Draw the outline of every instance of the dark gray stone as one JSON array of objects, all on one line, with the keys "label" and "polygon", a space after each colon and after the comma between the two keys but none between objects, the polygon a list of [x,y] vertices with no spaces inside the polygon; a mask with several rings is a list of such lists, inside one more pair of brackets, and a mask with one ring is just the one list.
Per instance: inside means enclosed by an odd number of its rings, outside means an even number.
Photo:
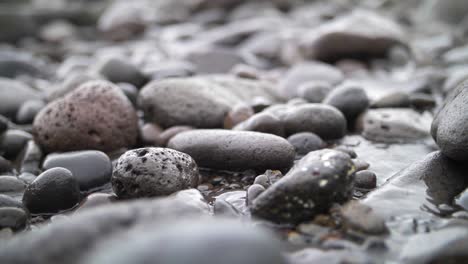
[{"label": "dark gray stone", "polygon": [[[116,234],[133,228],[144,223],[150,224],[153,229],[158,222],[166,220],[170,221],[177,218],[194,216],[198,217],[202,214],[208,214],[207,205],[200,193],[196,191],[190,190],[179,193],[175,196],[162,199],[155,199],[151,200],[143,199],[137,201],[123,202],[91,208],[75,214],[66,219],[58,220],[53,224],[44,226],[33,232],[26,232],[12,238],[0,247],[0,263],[22,263],[55,264],[67,263],[74,264],[80,262],[85,255],[89,253],[101,242]],[[24,252],[35,252],[35,254],[24,254]]]},{"label": "dark gray stone", "polygon": [[325,143],[320,137],[313,133],[309,132],[302,132],[291,135],[287,139],[291,145],[293,145],[296,151],[296,154],[301,155],[305,155],[310,152],[324,148],[326,144]]},{"label": "dark gray stone", "polygon": [[272,134],[283,137],[285,135],[284,126],[280,119],[273,115],[269,113],[265,112],[261,112],[252,116],[243,122],[234,127],[233,130],[246,131],[253,131],[267,133]]},{"label": "dark gray stone", "polygon": [[17,177],[13,176],[0,176],[0,193],[18,192],[22,192],[25,189],[26,185],[20,180]]},{"label": "dark gray stone", "polygon": [[3,228],[10,228],[14,230],[19,230],[25,227],[26,223],[28,219],[28,215],[24,210],[20,208],[10,207],[3,207],[5,208],[0,208],[0,229]]},{"label": "dark gray stone", "polygon": [[355,185],[357,188],[372,189],[376,188],[377,180],[376,174],[374,172],[366,170],[361,170],[356,173],[355,181]]},{"label": "dark gray stone", "polygon": [[18,110],[16,114],[16,119],[15,119],[18,124],[31,124],[33,121],[35,117],[40,110],[45,107],[45,103],[43,101],[39,100],[30,100],[23,103]]},{"label": "dark gray stone", "polygon": [[86,150],[84,151],[80,151],[59,153],[55,153],[47,155],[42,166],[44,170],[47,170],[56,167],[62,167],[70,170],[79,184],[81,190],[88,190],[102,185],[110,181],[112,173],[112,164],[108,156],[104,153],[100,151]]},{"label": "dark gray stone", "polygon": [[[103,244],[98,248],[83,263],[112,263],[116,264],[129,262],[140,264],[152,262],[181,264],[185,263],[202,264],[213,262],[213,249],[216,249],[216,253],[222,263],[229,264],[252,264],[260,263],[283,264],[288,263],[281,253],[279,240],[265,230],[246,225],[234,220],[202,218],[198,220],[187,220],[169,221],[149,230],[145,228],[140,228],[131,232],[118,236]],[[134,241],[130,247],[127,241]],[[164,250],[155,250],[155,248],[164,248]]]},{"label": "dark gray stone", "polygon": [[349,155],[335,150],[326,149],[312,152],[304,157],[282,178],[268,188],[255,199],[251,207],[251,211],[253,216],[279,223],[291,223],[296,224],[305,221],[312,220],[315,215],[322,213],[326,213],[333,203],[342,203],[348,200],[352,196],[355,167]]},{"label": "dark gray stone", "polygon": [[301,132],[311,132],[316,134],[324,140],[337,139],[343,137],[346,132],[346,120],[343,114],[338,110],[335,107],[323,104],[305,104],[293,107],[287,112],[282,120],[283,120],[285,126],[286,134],[290,135]]},{"label": "dark gray stone", "polygon": [[160,196],[168,195],[181,190],[196,187],[199,181],[198,167],[194,160],[188,155],[175,150],[164,148],[140,148],[142,149],[130,150],[123,154],[116,163],[111,180],[113,189],[119,198],[134,198]]},{"label": "dark gray stone", "polygon": [[0,151],[2,152],[4,157],[8,159],[13,160],[17,157],[24,148],[29,140],[30,140],[34,137],[29,133],[21,130],[11,129],[6,131],[3,135],[0,136]]},{"label": "dark gray stone", "polygon": [[468,161],[468,136],[466,132],[468,129],[468,82],[464,82],[448,95],[444,104],[436,115],[432,124],[431,131],[432,136],[441,150],[443,154],[453,159],[460,161]]},{"label": "dark gray stone", "polygon": [[0,208],[7,207],[13,207],[20,208],[24,208],[23,204],[19,201],[7,195],[1,194],[0,195]]},{"label": "dark gray stone", "polygon": [[37,175],[41,172],[40,167],[41,162],[43,157],[43,154],[39,146],[32,140],[30,140],[27,144],[21,158],[21,167],[20,172],[23,173],[31,173]]},{"label": "dark gray stone", "polygon": [[321,103],[329,93],[332,89],[332,85],[327,82],[321,81],[310,81],[302,84],[298,87],[298,96],[306,100],[310,103]]},{"label": "dark gray stone", "polygon": [[177,135],[169,141],[168,147],[184,152],[192,156],[200,167],[204,167],[225,170],[243,170],[252,169],[262,171],[269,169],[285,169],[291,166],[295,155],[294,148],[284,139],[274,135],[257,132],[243,131],[215,130],[192,130]]},{"label": "dark gray stone", "polygon": [[340,86],[330,92],[322,103],[330,105],[335,107],[343,113],[347,120],[349,125],[353,124],[354,121],[357,116],[366,110],[369,105],[369,100],[366,93],[362,88],[353,86]]},{"label": "dark gray stone", "polygon": [[53,213],[73,207],[79,202],[80,196],[78,183],[70,171],[64,168],[53,168],[46,171],[37,177],[32,183],[28,185],[24,193],[23,199],[23,203],[28,210],[32,213]]},{"label": "dark gray stone", "polygon": [[20,82],[12,79],[4,78],[0,78],[0,114],[11,118],[15,118],[18,110],[22,104],[30,100],[38,100],[41,96],[39,92]]},{"label": "dark gray stone", "polygon": [[147,82],[147,78],[140,71],[136,66],[130,63],[127,59],[115,57],[111,57],[102,62],[98,67],[97,71],[103,76],[113,83],[129,83],[134,85],[139,88]]}]

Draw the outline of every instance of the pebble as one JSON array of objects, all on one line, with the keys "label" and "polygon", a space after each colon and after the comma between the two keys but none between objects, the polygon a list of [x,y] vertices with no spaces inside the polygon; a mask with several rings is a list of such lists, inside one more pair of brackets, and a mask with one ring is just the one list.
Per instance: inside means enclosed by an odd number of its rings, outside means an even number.
[{"label": "pebble", "polygon": [[374,12],[361,9],[357,9],[345,15],[339,17],[310,30],[301,35],[299,46],[301,53],[305,58],[333,62],[341,59],[358,57],[384,57],[393,46],[405,43],[404,31],[397,23]]},{"label": "pebble", "polygon": [[191,51],[186,55],[185,59],[193,64],[197,73],[204,74],[226,73],[230,71],[235,65],[243,63],[242,57],[234,50],[223,48],[212,47],[208,48],[204,48],[198,49]]},{"label": "pebble", "polygon": [[386,95],[381,97],[377,100],[373,102],[372,103],[372,108],[406,108],[410,107],[411,103],[410,96],[408,93],[404,92],[400,92],[396,91],[398,92],[392,92]]},{"label": "pebble", "polygon": [[117,200],[117,196],[115,194],[101,193],[93,193],[84,198],[80,205],[77,209],[77,211],[91,208],[95,208],[95,207],[109,204]]},{"label": "pebble", "polygon": [[78,88],[64,97],[50,103],[38,113],[34,122],[35,139],[41,146],[45,152],[51,152],[70,151],[88,149],[94,149],[104,151],[110,151],[134,145],[136,141],[138,133],[138,120],[134,109],[131,103],[125,96],[118,87],[111,83],[103,81],[94,81],[83,84]]},{"label": "pebble", "polygon": [[344,202],[350,198],[353,190],[354,172],[355,168],[349,155],[338,151],[328,149],[324,149],[310,153],[297,162],[295,166],[282,178],[268,188],[255,199],[250,209],[253,216],[279,223],[292,223],[296,224],[305,221],[311,220],[318,214],[327,212],[333,203],[340,203]]},{"label": "pebble", "polygon": [[106,38],[117,41],[126,40],[142,33],[146,27],[145,19],[147,16],[145,11],[148,7],[145,5],[137,5],[119,1],[117,1],[106,8],[100,17],[97,23],[97,28]]},{"label": "pebble", "polygon": [[342,218],[346,225],[355,230],[363,232],[369,234],[373,234],[375,235],[387,233],[388,231],[387,227],[386,227],[384,218],[377,215],[373,212],[371,207],[362,204],[356,201],[352,201],[343,206],[341,210]]},{"label": "pebble", "polygon": [[274,135],[259,132],[241,131],[217,130],[191,130],[177,135],[169,141],[168,147],[188,154],[193,157],[199,166],[215,169],[228,170],[245,170],[252,169],[262,171],[269,169],[285,169],[290,167],[294,159],[295,153],[293,146],[284,139]]},{"label": "pebble", "polygon": [[15,199],[10,196],[4,194],[0,194],[0,208],[9,207],[20,208],[24,208],[23,204],[19,201]]},{"label": "pebble", "polygon": [[305,155],[312,151],[318,150],[324,148],[326,144],[325,143],[320,137],[313,133],[309,132],[302,132],[291,135],[287,139],[290,144],[294,146],[297,155]]},{"label": "pebble", "polygon": [[2,115],[0,115],[0,135],[1,135],[6,131],[8,130],[9,124],[9,119]]},{"label": "pebble", "polygon": [[6,131],[3,135],[0,136],[0,150],[3,154],[4,158],[6,158],[10,160],[14,160],[20,153],[25,147],[28,141],[34,137],[30,133],[20,130],[15,129],[11,129]]},{"label": "pebble", "polygon": [[432,116],[427,112],[421,114],[411,109],[404,109],[382,108],[380,109],[370,109],[363,114],[356,123],[357,123],[358,130],[361,130],[364,137],[375,142],[392,143],[402,143],[409,142],[426,138],[429,136],[430,125],[432,121]]},{"label": "pebble", "polygon": [[178,191],[190,188],[195,188],[198,184],[199,180],[198,167],[194,160],[189,155],[175,150],[164,148],[142,148],[125,152],[118,160],[115,166],[111,180],[113,190],[120,199],[160,196],[168,195]]},{"label": "pebble", "polygon": [[368,107],[370,103],[366,93],[362,88],[353,86],[341,86],[332,90],[323,101],[323,103],[333,106],[340,110],[346,118],[349,126],[354,127],[352,124],[358,115],[364,112]]},{"label": "pebble", "polygon": [[231,129],[240,123],[248,119],[252,116],[254,115],[254,111],[251,107],[244,104],[239,104],[235,106],[227,113],[227,114],[224,120],[224,126],[222,126],[226,129]]},{"label": "pebble", "polygon": [[466,190],[464,191],[458,195],[455,199],[455,204],[459,206],[465,210],[468,211],[468,189],[464,189]]},{"label": "pebble", "polygon": [[246,202],[247,206],[251,206],[253,202],[261,193],[265,191],[265,187],[259,184],[253,184],[247,189],[246,198]]},{"label": "pebble", "polygon": [[298,96],[303,99],[307,100],[310,103],[321,103],[332,90],[333,89],[331,85],[327,82],[323,81],[311,81],[301,84],[298,88]]},{"label": "pebble", "polygon": [[136,86],[135,88],[135,85],[128,83],[118,83],[118,85],[121,90],[126,96],[130,101],[135,108],[137,105],[137,100],[139,91],[138,90]]},{"label": "pebble", "polygon": [[16,177],[14,176],[0,176],[0,193],[17,192],[22,192],[25,188],[26,187],[24,183]]},{"label": "pebble", "polygon": [[79,202],[80,196],[79,187],[78,183],[70,171],[64,168],[54,168],[47,170],[41,174],[31,183],[27,187],[24,193],[23,199],[23,203],[28,210],[32,213],[54,213],[71,208]]},{"label": "pebble", "polygon": [[[259,263],[286,264],[286,260],[280,251],[280,243],[275,237],[265,230],[249,226],[233,220],[211,218],[201,219],[168,221],[150,229],[142,228],[116,238],[104,244],[93,253],[85,262],[90,264],[97,263],[147,263],[156,259],[162,263],[186,263],[201,264],[213,262],[213,248],[222,258],[222,263],[231,264],[236,264],[240,263],[249,264]],[[128,240],[136,242],[131,245],[123,241]],[[164,251],[153,249],[164,247]],[[179,234],[184,234],[183,239]]]},{"label": "pebble", "polygon": [[20,108],[22,104],[30,100],[36,100],[40,99],[40,92],[35,90],[23,83],[12,79],[4,78],[0,77],[0,114],[11,118],[15,118],[17,113]]},{"label": "pebble", "polygon": [[22,209],[21,208],[9,207],[3,207],[5,208],[0,208],[0,229],[5,228],[10,228],[14,230],[19,230],[25,227],[28,217],[27,213]]},{"label": "pebble", "polygon": [[375,173],[371,171],[365,170],[361,170],[356,173],[355,180],[355,185],[357,188],[372,189],[376,188],[377,182],[377,178]]},{"label": "pebble", "polygon": [[0,157],[0,173],[8,173],[12,171],[13,169],[12,165],[10,161],[1,156]]},{"label": "pebble", "polygon": [[168,142],[174,137],[178,134],[184,132],[189,131],[194,129],[193,127],[187,126],[174,126],[166,129],[160,134],[160,144],[163,146],[167,146]]},{"label": "pebble", "polygon": [[139,95],[139,106],[144,111],[146,120],[154,122],[165,128],[178,125],[192,126],[198,128],[219,128],[223,127],[225,118],[233,106],[241,103],[248,104],[258,97],[264,97],[272,101],[277,101],[277,98],[272,88],[263,82],[232,77],[216,76],[191,77],[187,78],[172,78],[151,82],[142,89]]},{"label": "pebble", "polygon": [[144,125],[140,127],[140,137],[143,143],[143,144],[148,145],[158,146],[162,146],[160,135],[163,131],[161,127],[154,123],[145,123]]},{"label": "pebble", "polygon": [[108,80],[113,83],[127,83],[135,85],[137,87],[141,87],[147,82],[147,78],[140,71],[137,67],[129,62],[128,59],[116,57],[109,57],[102,61],[100,65],[97,68],[97,72],[103,76]]},{"label": "pebble", "polygon": [[45,103],[43,101],[39,100],[28,100],[30,101],[25,101],[19,108],[16,114],[16,118],[15,119],[18,124],[32,124],[32,121],[33,123],[35,117],[40,110],[45,107]]},{"label": "pebble", "polygon": [[468,136],[465,132],[468,128],[468,115],[466,111],[468,103],[468,82],[464,82],[448,95],[443,106],[436,115],[432,124],[431,131],[432,136],[441,150],[443,154],[455,160],[463,162],[468,160]]},{"label": "pebble", "polygon": [[290,99],[299,96],[298,89],[304,85],[309,83],[318,81],[327,83],[323,85],[333,86],[341,82],[344,77],[342,72],[336,68],[330,65],[318,62],[308,62],[295,65],[290,69],[286,72],[284,76],[278,85],[282,95]]},{"label": "pebble", "polygon": [[83,191],[98,187],[110,181],[112,173],[112,164],[108,156],[104,153],[100,151],[90,150],[86,150],[82,151],[78,151],[58,153],[53,153],[46,156],[42,165],[43,170],[48,170],[57,167],[61,167],[67,169],[72,172],[73,176],[79,184],[81,190]]},{"label": "pebble", "polygon": [[266,133],[276,135],[282,137],[285,135],[284,126],[280,119],[273,115],[269,113],[262,112],[254,115],[234,127],[233,130],[244,131],[253,131]]},{"label": "pebble", "polygon": [[290,135],[301,132],[310,132],[314,133],[324,140],[338,139],[342,137],[346,134],[346,120],[343,114],[337,109],[335,107],[323,104],[305,104],[293,107],[286,113],[283,119],[284,125],[285,125],[286,135]]},{"label": "pebble", "polygon": [[41,162],[43,158],[43,154],[39,146],[32,140],[30,140],[24,149],[23,154],[20,160],[21,160],[21,167],[20,172],[23,173],[27,173],[38,174],[41,172],[40,167]]}]

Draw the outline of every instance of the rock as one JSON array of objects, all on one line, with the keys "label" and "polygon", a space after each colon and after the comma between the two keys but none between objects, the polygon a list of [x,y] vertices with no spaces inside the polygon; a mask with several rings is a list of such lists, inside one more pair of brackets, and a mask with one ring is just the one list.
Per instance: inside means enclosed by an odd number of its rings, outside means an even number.
[{"label": "rock", "polygon": [[332,62],[337,60],[346,58],[373,57],[382,57],[386,55],[392,46],[405,43],[404,33],[402,28],[393,21],[369,11],[358,9],[350,13],[337,18],[323,24],[317,28],[312,29],[304,34],[300,41],[300,51],[306,58]]},{"label": "rock", "polygon": [[378,142],[393,143],[401,143],[424,139],[429,136],[430,125],[433,117],[427,112],[421,114],[411,109],[401,109],[383,108],[381,109],[371,109],[362,114],[357,123],[358,131],[362,131],[362,135],[367,139]]},{"label": "rock", "polygon": [[298,87],[297,95],[301,98],[305,99],[306,100],[310,103],[321,103],[332,89],[332,85],[328,83],[323,81],[310,81],[302,84]]},{"label": "rock", "polygon": [[123,1],[116,1],[111,4],[102,14],[97,23],[97,29],[105,35],[108,39],[119,41],[129,39],[143,32],[146,28],[146,24],[149,19],[148,14],[148,5],[144,5],[145,1],[137,1],[134,3],[130,3]]},{"label": "rock", "polygon": [[235,65],[243,63],[242,57],[233,50],[224,48],[209,47],[211,48],[206,48],[198,49],[191,51],[186,55],[185,59],[193,64],[197,73],[203,74],[226,73],[230,71]]},{"label": "rock", "polygon": [[283,119],[284,125],[285,125],[286,135],[290,135],[301,132],[311,132],[316,134],[320,137],[325,140],[337,139],[343,137],[346,132],[346,119],[342,113],[334,107],[322,104],[304,104],[291,108],[285,115]]},{"label": "rock", "polygon": [[262,171],[269,169],[286,169],[291,166],[295,155],[294,148],[284,139],[274,135],[257,132],[243,131],[213,130],[191,130],[177,135],[169,141],[168,147],[188,154],[193,157],[199,166],[202,167],[225,170],[245,170],[252,169]]},{"label": "rock", "polygon": [[11,162],[5,159],[4,157],[0,156],[0,174],[3,173],[7,173],[12,171],[13,169]]},{"label": "rock", "polygon": [[443,204],[451,204],[454,197],[464,190],[468,183],[466,177],[468,170],[466,165],[455,162],[444,156],[441,152],[437,151],[429,154],[421,160],[413,163],[406,168],[395,175],[385,184],[367,195],[363,203],[373,208],[374,212],[386,219],[402,215],[415,216],[433,215],[429,212],[439,212],[438,205]]},{"label": "rock", "polygon": [[252,116],[243,122],[234,127],[233,130],[244,131],[253,131],[267,133],[272,134],[283,137],[285,134],[283,122],[273,115],[269,113],[262,112]]},{"label": "rock", "polygon": [[102,185],[110,181],[112,173],[112,164],[108,156],[104,153],[100,151],[89,150],[79,151],[59,153],[53,153],[46,156],[42,166],[45,171],[56,167],[61,167],[70,170],[78,183],[82,191],[88,190]]},{"label": "rock", "polygon": [[77,209],[77,211],[96,207],[109,204],[113,202],[118,198],[115,194],[99,193],[92,193],[85,198]]},{"label": "rock", "polygon": [[344,77],[342,72],[336,68],[330,65],[318,62],[308,62],[295,65],[289,70],[285,74],[278,85],[281,94],[287,98],[293,98],[299,96],[299,89],[301,86],[311,82],[316,82],[318,81],[323,82],[331,86],[335,85],[343,81]]},{"label": "rock", "polygon": [[254,200],[264,191],[265,191],[265,187],[259,184],[253,184],[247,189],[246,202],[247,206],[251,206]]},{"label": "rock", "polygon": [[[47,91],[47,97],[48,101],[53,101],[66,95],[72,92],[78,88],[85,83],[92,81],[102,80],[104,78],[96,74],[79,72],[72,72],[69,74],[67,74],[63,81],[55,86],[55,87]],[[91,62],[86,62],[89,63]]]},{"label": "rock", "polygon": [[358,87],[350,86],[340,86],[330,92],[322,103],[330,105],[335,107],[343,113],[346,118],[349,125],[353,124],[354,121],[357,116],[366,110],[369,105],[369,100],[365,92],[362,88]]},{"label": "rock", "polygon": [[[197,196],[198,203],[194,203],[185,195],[169,197],[162,199],[142,199],[130,202],[125,201],[109,205],[105,205],[75,213],[70,217],[45,226],[33,232],[26,232],[7,241],[0,248],[0,263],[31,263],[44,264],[77,263],[81,262],[85,255],[89,254],[98,244],[112,236],[146,223],[151,225],[151,229],[163,221],[172,221],[176,219],[193,217],[198,218],[202,214],[210,213],[206,208],[207,204],[203,203],[204,207],[200,207],[199,202],[202,197],[199,192]],[[20,252],[35,252],[38,254],[24,254]],[[63,255],[59,252],[69,252]]]},{"label": "rock", "polygon": [[41,93],[20,82],[12,79],[4,78],[0,78],[0,114],[11,118],[15,117],[22,104],[30,100],[36,100],[40,99]]},{"label": "rock", "polygon": [[3,135],[0,136],[0,151],[3,152],[3,156],[8,159],[13,160],[17,157],[24,148],[29,140],[30,140],[34,137],[31,134],[21,130],[11,129],[6,131]]},{"label": "rock", "polygon": [[227,113],[231,110],[232,106],[241,103],[248,104],[258,97],[264,97],[276,103],[277,98],[272,89],[263,82],[222,76],[206,76],[204,77],[180,78],[167,79],[159,81],[155,81],[148,84],[141,90],[139,97],[139,104],[145,114],[145,118],[149,121],[155,122],[165,128],[178,125],[185,125],[200,128],[219,128],[223,127],[224,120]]},{"label": "rock", "polygon": [[455,25],[459,24],[465,17],[466,19],[466,14],[468,11],[468,6],[465,2],[461,1],[453,0],[434,0],[425,2],[421,6],[421,12],[425,18],[430,20],[428,21],[432,21],[435,19],[441,20],[441,21]]},{"label": "rock", "polygon": [[[15,78],[21,76],[46,77],[48,74],[46,70],[47,69],[42,61],[39,60],[30,53],[25,52],[21,52],[14,50],[2,50],[0,53],[0,77],[12,78]],[[27,89],[21,89],[24,94],[33,97],[27,99],[36,99],[32,92]],[[22,98],[13,98],[11,99],[22,100]],[[14,85],[13,87],[19,87]],[[4,79],[2,78],[2,82]]]},{"label": "rock", "polygon": [[121,90],[126,96],[130,101],[135,108],[137,105],[137,100],[139,91],[138,90],[136,86],[135,88],[135,85],[128,83],[118,83],[118,85]]},{"label": "rock", "polygon": [[417,109],[422,109],[422,110],[435,108],[434,107],[436,106],[436,102],[433,96],[428,94],[420,93],[414,93],[409,95],[409,100],[410,98],[411,105]]},{"label": "rock", "polygon": [[185,126],[174,126],[169,128],[168,128],[161,133],[159,139],[160,137],[160,142],[162,146],[167,146],[167,145],[171,138],[172,138],[178,134],[183,132],[192,130],[194,129],[193,127]]},{"label": "rock", "polygon": [[158,146],[162,146],[162,144],[160,136],[163,131],[161,127],[154,123],[145,123],[144,125],[140,127],[140,137],[143,143],[143,144],[148,145]]},{"label": "rock", "polygon": [[455,202],[455,204],[459,206],[465,210],[468,211],[468,188],[461,193],[457,196],[454,202]]},{"label": "rock", "polygon": [[0,229],[3,228],[10,228],[14,230],[19,230],[25,227],[28,217],[27,213],[22,209],[20,208],[8,207],[4,207],[6,208],[0,208]]},{"label": "rock", "polygon": [[325,147],[325,143],[320,137],[313,133],[309,132],[301,132],[292,135],[287,138],[287,139],[291,145],[293,145],[296,151],[296,154],[301,155],[305,155],[312,151],[318,150],[323,148]]},{"label": "rock", "polygon": [[195,187],[198,185],[199,177],[197,164],[189,155],[171,149],[163,148],[142,148],[128,151],[121,156],[115,166],[111,180],[113,190],[119,198],[134,198],[160,196],[168,195],[181,190]]},{"label": "rock", "polygon": [[436,115],[432,124],[431,131],[432,136],[441,150],[443,154],[457,161],[468,161],[468,135],[464,132],[468,127],[468,114],[465,113],[466,106],[468,103],[468,82],[465,82],[458,87],[447,96],[444,104]]},{"label": "rock", "polygon": [[0,176],[0,193],[17,192],[22,192],[25,188],[26,187],[24,183],[16,177],[14,176]]},{"label": "rock", "polygon": [[240,104],[235,106],[227,113],[227,114],[224,120],[224,124],[223,128],[227,129],[231,129],[240,123],[248,119],[252,116],[254,115],[254,111],[251,107],[244,104]]},{"label": "rock", "polygon": [[344,206],[341,210],[342,217],[346,225],[355,230],[369,234],[380,235],[388,232],[384,219],[377,215],[372,211],[372,208],[355,201],[351,201]]},{"label": "rock", "polygon": [[43,101],[39,100],[28,100],[30,101],[26,101],[21,105],[16,114],[16,118],[15,119],[18,124],[31,124],[33,121],[35,117],[40,110],[45,107],[45,103]]},{"label": "rock", "polygon": [[376,174],[374,172],[366,170],[361,170],[356,173],[355,178],[355,185],[357,188],[372,189],[376,188],[377,180]]},{"label": "rock", "polygon": [[120,90],[117,86],[105,81],[95,81],[86,83],[64,97],[50,103],[43,109],[39,113],[36,117],[34,123],[35,139],[46,152],[82,150],[85,149],[93,149],[105,151],[110,151],[134,145],[138,134],[138,119],[131,103]]},{"label": "rock", "polygon": [[352,195],[353,190],[354,172],[355,168],[351,159],[347,154],[334,150],[327,149],[312,152],[304,157],[282,178],[268,188],[254,200],[251,209],[252,215],[256,217],[272,221],[276,223],[291,223],[296,224],[305,221],[310,220],[318,214],[327,212],[333,203],[342,203],[349,199]]},{"label": "rock", "polygon": [[147,82],[147,78],[140,71],[137,67],[129,62],[128,59],[116,57],[110,57],[101,62],[101,64],[97,67],[97,71],[111,82],[116,83],[129,83],[134,85],[139,88]]},{"label": "rock", "polygon": [[[156,259],[162,263],[173,263],[177,264],[188,263],[201,264],[213,261],[212,250],[216,247],[218,256],[222,259],[222,263],[231,264],[243,263],[247,264],[262,263],[283,264],[287,263],[281,253],[279,241],[269,233],[262,229],[251,227],[234,220],[202,218],[198,220],[190,220],[186,219],[175,221],[168,221],[152,229],[141,228],[114,238],[97,249],[86,259],[85,263],[147,263]],[[164,247],[165,251],[153,249]],[[133,241],[131,247],[126,241]]]},{"label": "rock", "polygon": [[413,263],[417,264],[421,263],[462,263],[468,261],[468,254],[465,249],[468,245],[468,232],[465,225],[460,225],[434,231],[429,233],[417,234],[411,237],[408,242],[404,245],[400,253],[399,260],[404,263]]},{"label": "rock", "polygon": [[2,115],[0,115],[0,135],[1,135],[6,131],[8,130],[9,124],[9,119]]},{"label": "rock", "polygon": [[28,184],[32,183],[35,179],[36,177],[37,176],[33,174],[28,172],[24,172],[19,175],[18,174],[18,179],[22,180],[24,183]]},{"label": "rock", "polygon": [[23,173],[31,173],[37,175],[41,172],[40,167],[41,162],[43,158],[43,154],[41,150],[37,144],[32,140],[29,140],[23,152],[23,154],[21,158],[21,167],[20,172]]},{"label": "rock", "polygon": [[0,194],[0,208],[6,208],[11,207],[24,209],[24,208],[23,204],[19,201],[15,199],[10,196],[2,194]]},{"label": "rock", "polygon": [[23,199],[23,203],[28,210],[32,213],[55,213],[73,207],[79,202],[80,196],[79,187],[78,183],[70,171],[64,168],[52,168],[39,175],[32,183],[28,185],[24,193]]},{"label": "rock", "polygon": [[372,103],[372,107],[375,108],[406,108],[410,106],[411,104],[409,93],[397,91],[396,92],[392,92],[380,98]]}]

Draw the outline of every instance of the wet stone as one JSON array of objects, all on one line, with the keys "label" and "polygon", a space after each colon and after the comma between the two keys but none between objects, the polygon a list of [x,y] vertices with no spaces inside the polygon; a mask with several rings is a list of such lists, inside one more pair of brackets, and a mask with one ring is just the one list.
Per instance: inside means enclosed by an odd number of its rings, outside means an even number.
[{"label": "wet stone", "polygon": [[309,220],[318,214],[327,212],[333,203],[340,203],[344,202],[350,198],[352,194],[354,177],[354,166],[349,155],[334,150],[326,149],[312,152],[304,157],[282,178],[268,188],[254,200],[251,209],[252,215],[256,217],[266,219],[278,223],[298,223]]},{"label": "wet stone", "polygon": [[55,213],[62,210],[68,209],[74,206],[79,202],[80,196],[79,187],[78,183],[70,171],[64,168],[53,168],[44,172],[40,175],[31,183],[26,188],[23,198],[23,203],[28,210],[32,213]]},{"label": "wet stone", "polygon": [[371,171],[365,170],[361,170],[356,173],[355,182],[356,189],[357,188],[372,189],[376,188],[377,179],[375,173]]},{"label": "wet stone", "polygon": [[108,156],[104,153],[100,151],[90,150],[85,150],[83,151],[79,151],[59,153],[53,153],[46,156],[42,166],[44,170],[47,170],[56,167],[61,167],[70,170],[77,181],[82,191],[97,187],[109,182],[112,174],[112,164]]},{"label": "wet stone", "polygon": [[321,149],[325,147],[325,143],[320,137],[313,133],[309,132],[300,132],[302,133],[297,133],[290,136],[287,139],[294,147],[296,151],[296,154],[301,155],[305,155],[310,152],[313,151]]},{"label": "wet stone", "polygon": [[285,169],[291,166],[295,155],[294,148],[284,139],[274,135],[259,132],[241,131],[215,130],[192,130],[177,135],[169,141],[168,147],[188,154],[193,157],[199,166],[216,169],[227,170],[246,170],[250,169],[262,171],[269,169]]}]

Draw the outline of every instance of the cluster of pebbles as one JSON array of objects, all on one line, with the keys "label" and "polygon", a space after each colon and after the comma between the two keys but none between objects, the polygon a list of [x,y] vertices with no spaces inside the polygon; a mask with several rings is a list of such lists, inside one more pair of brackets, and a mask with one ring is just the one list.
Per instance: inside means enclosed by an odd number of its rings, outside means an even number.
[{"label": "cluster of pebbles", "polygon": [[468,15],[468,2],[460,0],[401,1],[347,0],[314,1],[298,0],[142,0],[126,1],[25,0],[0,2],[0,263],[79,263],[225,263],[229,264],[270,263],[468,263]]}]

